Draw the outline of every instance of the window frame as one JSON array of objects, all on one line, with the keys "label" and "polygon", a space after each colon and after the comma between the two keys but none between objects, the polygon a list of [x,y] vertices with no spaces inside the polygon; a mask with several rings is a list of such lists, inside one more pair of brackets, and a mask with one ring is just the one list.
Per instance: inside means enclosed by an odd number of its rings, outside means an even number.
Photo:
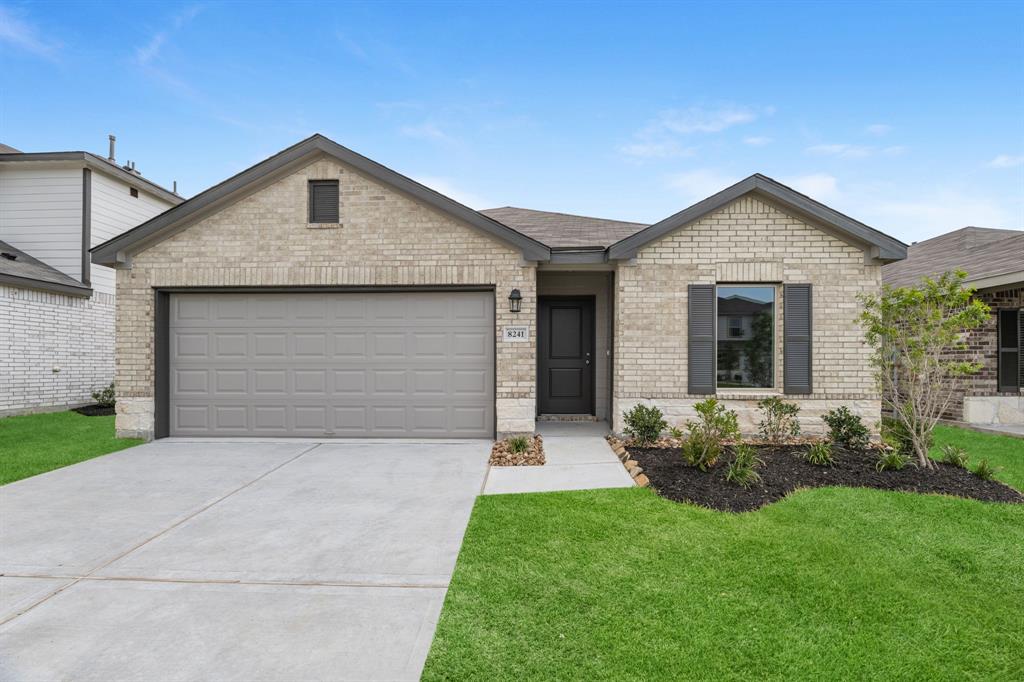
[{"label": "window frame", "polygon": [[[308,181],[307,188],[308,205],[307,216],[307,222],[310,224],[329,225],[340,224],[341,220],[340,209],[340,181],[336,179],[328,179],[312,179]],[[337,192],[338,204],[335,208],[336,216],[334,220],[318,220],[316,215],[314,215],[314,200],[315,188],[326,186],[335,187]]]},{"label": "window frame", "polygon": [[[715,319],[713,327],[715,331],[714,348],[714,368],[715,394],[730,393],[777,393],[781,391],[778,373],[781,365],[779,354],[783,340],[779,338],[779,308],[780,288],[778,284],[773,282],[729,282],[721,283],[715,282],[714,287],[714,313]],[[723,288],[763,288],[772,290],[772,327],[770,356],[771,360],[771,382],[769,386],[747,386],[741,387],[719,386],[718,371],[718,344],[720,340],[718,336],[718,324],[719,312],[718,308],[719,292]],[[726,315],[726,333],[729,329],[729,320],[734,316]]]}]

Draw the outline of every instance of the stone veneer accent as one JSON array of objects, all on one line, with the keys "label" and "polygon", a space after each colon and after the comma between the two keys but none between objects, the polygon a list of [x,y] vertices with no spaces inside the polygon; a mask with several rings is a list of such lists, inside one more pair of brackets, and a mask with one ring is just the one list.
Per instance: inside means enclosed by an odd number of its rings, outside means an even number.
[{"label": "stone veneer accent", "polygon": [[[533,432],[535,409],[535,368],[536,266],[523,262],[520,251],[386,186],[331,158],[320,158],[133,256],[131,266],[117,271],[117,433],[122,436],[153,436],[153,369],[154,287],[206,286],[455,285],[492,285],[496,286],[497,390],[496,420],[499,434]],[[307,222],[307,181],[316,179],[339,179],[341,192],[340,225],[333,229],[311,229]],[[504,343],[499,339],[502,325],[530,324],[530,343]],[[510,289],[519,288],[524,296],[521,314],[508,312],[507,298]]]},{"label": "stone veneer accent", "polygon": [[[658,405],[673,427],[694,416],[693,404],[708,397],[687,394],[687,285],[697,283],[809,283],[813,285],[813,394],[782,396],[801,405],[800,423],[806,433],[821,433],[825,428],[820,416],[832,408],[845,404],[875,429],[882,411],[869,364],[870,350],[863,342],[857,318],[861,308],[856,295],[880,288],[880,265],[866,264],[864,252],[821,229],[789,215],[767,201],[748,195],[643,248],[633,261],[618,266],[615,291],[614,412],[613,431],[622,432],[622,412],[639,403]],[[760,418],[755,402],[766,395],[782,395],[782,286],[777,286],[775,390],[722,392],[718,397],[738,412],[743,433],[755,432]]]},{"label": "stone veneer accent", "polygon": [[96,292],[88,298],[0,285],[0,414],[14,414],[62,409],[92,403],[91,393],[108,385],[114,376],[114,295]]}]

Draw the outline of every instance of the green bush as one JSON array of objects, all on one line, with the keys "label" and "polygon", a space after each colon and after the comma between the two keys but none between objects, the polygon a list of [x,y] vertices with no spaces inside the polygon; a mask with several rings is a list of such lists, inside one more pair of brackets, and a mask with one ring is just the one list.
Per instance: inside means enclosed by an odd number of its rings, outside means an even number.
[{"label": "green bush", "polygon": [[529,440],[527,436],[519,435],[521,436],[514,436],[509,438],[507,442],[510,452],[514,454],[521,454],[527,452],[529,448]]},{"label": "green bush", "polygon": [[978,463],[972,473],[983,480],[992,480],[998,471],[998,468],[991,466],[987,459],[981,459]]},{"label": "green bush", "polygon": [[693,405],[699,417],[697,421],[687,421],[686,427],[689,435],[683,446],[683,455],[690,464],[699,467],[703,472],[716,463],[722,452],[725,440],[739,438],[739,433],[737,415],[734,411],[728,410],[713,397]]},{"label": "green bush", "polygon": [[114,382],[111,382],[106,388],[92,393],[92,398],[102,407],[114,407],[116,403],[115,394]]},{"label": "green bush", "polygon": [[832,449],[832,444],[827,441],[821,441],[813,444],[803,454],[803,458],[809,463],[818,466],[829,466],[833,465],[835,461]]},{"label": "green bush", "polygon": [[761,435],[767,440],[774,443],[782,442],[785,438],[799,435],[800,427],[797,417],[800,410],[799,406],[794,403],[788,403],[777,397],[769,397],[758,402],[758,406],[764,413],[764,417],[759,425]]},{"label": "green bush", "polygon": [[[882,418],[882,426],[881,430],[883,441],[902,453],[910,455],[914,453],[914,448],[913,439],[906,425],[901,421],[888,417]],[[928,449],[932,446],[933,442],[931,434],[928,434],[926,441]]]},{"label": "green bush", "polygon": [[754,468],[764,463],[761,459],[757,457],[756,451],[752,446],[745,444],[740,444],[735,447],[733,460],[727,467],[725,479],[744,488],[748,488],[755,483],[760,481],[761,477]]},{"label": "green bush", "polygon": [[968,461],[968,453],[962,448],[953,444],[944,444],[941,449],[942,456],[940,461],[961,468],[966,468]]},{"label": "green bush", "polygon": [[851,413],[847,407],[843,406],[829,412],[823,418],[829,429],[829,437],[831,441],[849,448],[861,450],[867,447],[870,441],[869,432],[858,415]]},{"label": "green bush", "polygon": [[910,458],[897,450],[885,450],[880,454],[876,464],[876,468],[879,472],[891,470],[901,470],[910,462]]},{"label": "green bush", "polygon": [[682,430],[677,427],[672,427],[668,430],[670,435],[673,439],[681,442],[684,438],[684,434]]},{"label": "green bush", "polygon": [[667,427],[667,422],[663,419],[663,414],[658,408],[653,406],[649,407],[638,403],[630,410],[623,413],[625,424],[625,433],[633,437],[638,445],[645,446],[654,442]]}]

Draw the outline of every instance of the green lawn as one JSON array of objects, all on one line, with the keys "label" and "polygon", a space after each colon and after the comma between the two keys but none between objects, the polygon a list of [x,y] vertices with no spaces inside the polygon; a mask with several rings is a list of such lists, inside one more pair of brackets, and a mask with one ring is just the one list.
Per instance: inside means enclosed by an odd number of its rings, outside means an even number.
[{"label": "green lawn", "polygon": [[52,413],[0,418],[0,485],[18,480],[142,443],[139,439],[115,439],[114,434],[114,416],[87,417],[69,411]]},{"label": "green lawn", "polygon": [[1024,439],[977,432],[972,430],[940,425],[935,428],[935,444],[932,450],[932,455],[937,458],[940,454],[939,449],[944,444],[953,444],[964,448],[970,455],[969,466],[973,467],[981,458],[987,458],[990,464],[1001,468],[998,478],[1020,490],[1024,490]]},{"label": "green lawn", "polygon": [[[665,501],[646,489],[478,497],[423,679],[585,679],[646,680],[677,679],[1024,679],[1020,634],[1024,601],[1024,507],[878,490],[830,488],[804,491],[755,512],[733,515]],[[1024,481],[1024,441],[942,427],[938,443],[955,441],[1002,467],[1004,481]]]}]

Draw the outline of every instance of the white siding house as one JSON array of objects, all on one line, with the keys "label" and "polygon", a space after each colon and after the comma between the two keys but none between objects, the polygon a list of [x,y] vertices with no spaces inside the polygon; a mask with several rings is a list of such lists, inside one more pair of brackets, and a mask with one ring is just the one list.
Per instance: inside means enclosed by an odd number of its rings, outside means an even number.
[{"label": "white siding house", "polygon": [[114,270],[91,264],[87,250],[182,202],[182,198],[107,159],[84,152],[21,153],[0,144],[0,415],[59,409],[91,403],[91,393],[109,384],[114,375]]}]

